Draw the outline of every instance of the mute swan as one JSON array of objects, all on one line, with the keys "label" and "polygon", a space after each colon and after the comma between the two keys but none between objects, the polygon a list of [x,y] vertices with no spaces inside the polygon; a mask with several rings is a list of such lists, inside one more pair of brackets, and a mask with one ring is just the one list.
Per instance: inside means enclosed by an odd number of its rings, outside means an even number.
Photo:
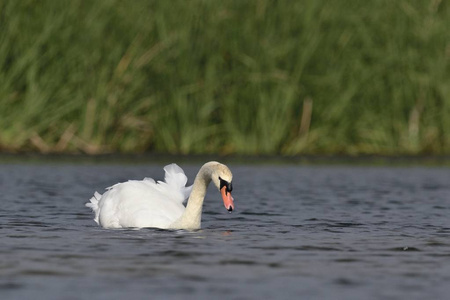
[{"label": "mute swan", "polygon": [[[187,178],[183,170],[177,164],[171,164],[164,167],[165,173],[165,182],[160,181],[156,182],[150,178],[145,178],[141,181],[135,180],[116,184],[108,188],[102,196],[97,191],[85,206],[92,208],[95,214],[95,222],[105,228],[140,228],[149,227],[165,229],[182,229],[193,230],[201,228],[201,219],[202,207],[208,184],[212,181],[220,191],[226,209],[230,212],[234,209],[234,203],[231,195],[232,187],[232,174],[228,167],[220,163],[212,161],[204,164],[199,171],[192,186],[186,187]],[[182,203],[189,197],[186,207]]]}]

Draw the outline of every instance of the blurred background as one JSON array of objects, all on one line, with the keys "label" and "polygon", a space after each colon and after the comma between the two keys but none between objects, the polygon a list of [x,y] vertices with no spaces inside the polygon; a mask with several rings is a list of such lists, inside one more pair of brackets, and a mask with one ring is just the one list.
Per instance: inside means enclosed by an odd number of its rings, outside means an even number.
[{"label": "blurred background", "polygon": [[349,0],[334,1],[212,0],[130,1],[108,0],[97,1],[79,0],[62,1],[48,0],[0,0],[0,152],[83,153],[133,153],[210,154],[376,154],[391,155],[414,154],[450,154],[450,2],[438,0],[383,0],[371,1]]}]

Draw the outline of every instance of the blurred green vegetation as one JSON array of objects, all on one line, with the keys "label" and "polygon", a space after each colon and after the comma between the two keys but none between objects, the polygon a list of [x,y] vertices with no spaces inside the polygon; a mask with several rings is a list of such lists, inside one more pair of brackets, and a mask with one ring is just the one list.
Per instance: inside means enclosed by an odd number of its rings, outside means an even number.
[{"label": "blurred green vegetation", "polygon": [[274,1],[270,0],[162,0],[158,1],[84,0],[0,0],[0,151],[79,152],[94,153],[117,152],[126,153],[147,151],[189,154],[195,153],[284,154],[449,154],[450,148],[450,2],[438,0],[377,0],[373,1],[343,0]]}]

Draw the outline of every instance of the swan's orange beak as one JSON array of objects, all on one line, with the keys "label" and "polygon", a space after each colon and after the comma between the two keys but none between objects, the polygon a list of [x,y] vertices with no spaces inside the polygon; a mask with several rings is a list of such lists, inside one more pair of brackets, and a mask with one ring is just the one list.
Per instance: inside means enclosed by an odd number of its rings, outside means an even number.
[{"label": "swan's orange beak", "polygon": [[231,192],[227,192],[227,187],[225,186],[221,188],[221,193],[225,208],[230,212],[232,212],[234,209],[234,200],[232,196],[231,197]]}]

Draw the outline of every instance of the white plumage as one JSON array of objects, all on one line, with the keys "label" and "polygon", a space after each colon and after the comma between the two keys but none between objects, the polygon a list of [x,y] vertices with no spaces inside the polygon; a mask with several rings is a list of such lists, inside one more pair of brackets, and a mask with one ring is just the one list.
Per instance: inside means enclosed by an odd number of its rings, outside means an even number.
[{"label": "white plumage", "polygon": [[185,209],[183,202],[189,197],[192,187],[185,187],[187,181],[187,177],[181,168],[175,164],[171,164],[164,167],[165,173],[165,182],[161,181],[156,182],[151,178],[145,178],[142,181],[134,180],[116,184],[108,188],[106,192],[101,196],[97,191],[86,206],[92,208],[95,214],[94,222],[106,228],[147,227],[169,228],[170,225],[180,218]]}]

